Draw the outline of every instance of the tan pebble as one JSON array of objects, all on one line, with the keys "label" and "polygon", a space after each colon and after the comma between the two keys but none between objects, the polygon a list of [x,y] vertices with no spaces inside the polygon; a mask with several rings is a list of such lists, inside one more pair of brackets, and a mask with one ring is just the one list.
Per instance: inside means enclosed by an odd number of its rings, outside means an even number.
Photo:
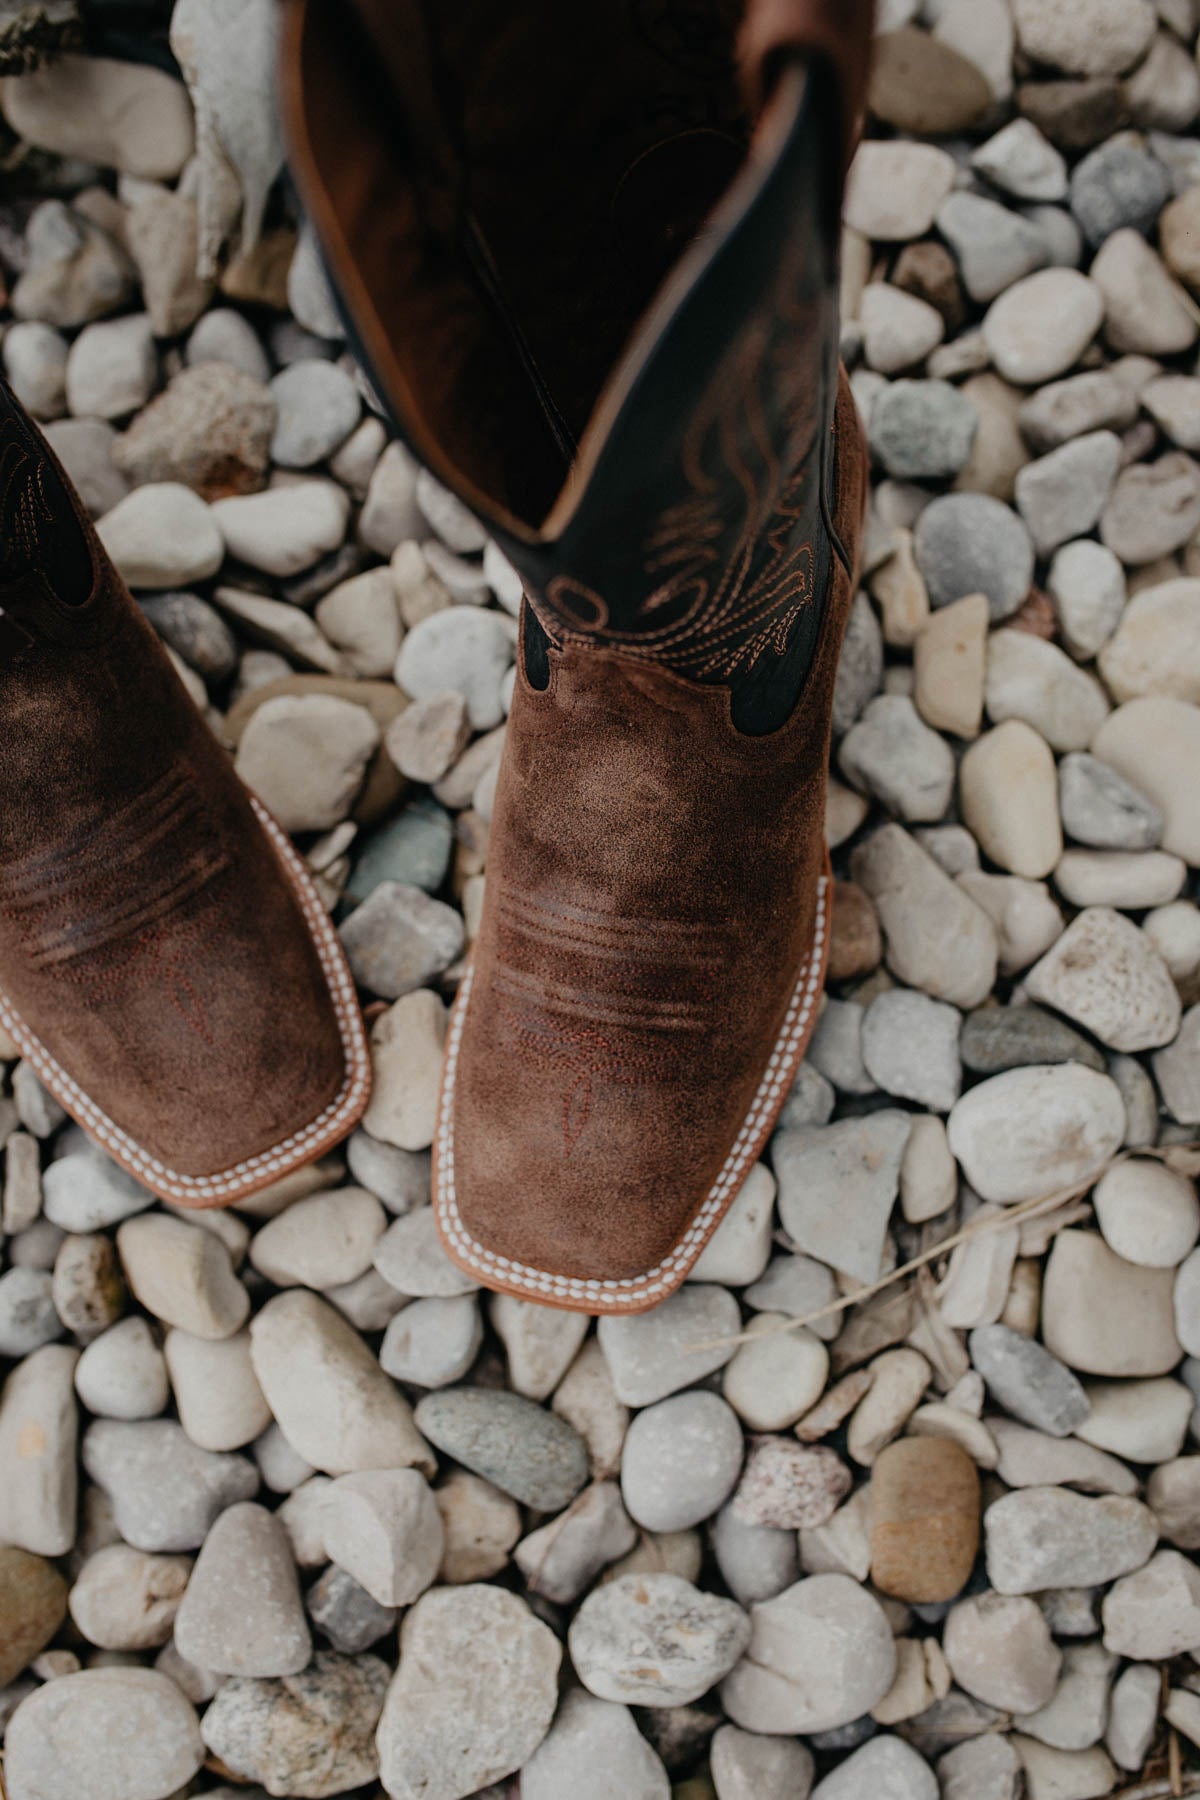
[{"label": "tan pebble", "polygon": [[969,1579],[978,1549],[980,1529],[980,1483],[974,1462],[958,1444],[942,1438],[901,1439],[881,1451],[871,1476],[871,1579],[883,1593],[917,1604],[940,1603],[957,1597]]},{"label": "tan pebble", "polygon": [[928,591],[913,554],[911,531],[901,528],[896,531],[896,550],[871,578],[871,590],[881,608],[884,640],[891,646],[905,648],[911,647],[930,616]]},{"label": "tan pebble", "polygon": [[878,967],[882,957],[882,934],[874,905],[863,889],[851,881],[835,882],[828,973],[830,980],[844,980],[868,974]]},{"label": "tan pebble", "polygon": [[857,1405],[871,1386],[873,1375],[868,1368],[860,1368],[850,1373],[828,1390],[815,1407],[797,1422],[794,1434],[804,1443],[815,1442],[836,1430]]},{"label": "tan pebble", "polygon": [[917,709],[928,726],[966,738],[978,737],[982,719],[989,610],[986,595],[970,594],[937,611],[917,635],[914,647],[914,696]]}]

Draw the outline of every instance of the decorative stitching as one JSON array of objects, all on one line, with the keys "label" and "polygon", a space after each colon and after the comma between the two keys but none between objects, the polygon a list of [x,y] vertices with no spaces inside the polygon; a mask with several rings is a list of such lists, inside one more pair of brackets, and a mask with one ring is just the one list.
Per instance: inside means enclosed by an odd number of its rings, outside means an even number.
[{"label": "decorative stitching", "polygon": [[673,1291],[685,1277],[741,1185],[761,1134],[781,1104],[800,1057],[820,987],[824,964],[828,877],[820,876],[818,882],[812,947],[794,988],[782,1026],[749,1111],[713,1185],[695,1218],[671,1253],[643,1276],[618,1279],[590,1279],[559,1275],[494,1254],[471,1235],[459,1213],[455,1183],[453,1105],[457,1066],[474,972],[470,966],[464,974],[448,1030],[435,1150],[434,1206],[438,1225],[457,1260],[471,1273],[544,1301],[553,1299],[593,1303],[596,1311],[634,1310]]},{"label": "decorative stitching", "polygon": [[30,1030],[3,993],[0,997],[0,1019],[34,1069],[63,1105],[117,1161],[161,1197],[195,1205],[212,1205],[242,1197],[312,1159],[345,1135],[359,1117],[369,1094],[371,1065],[362,1015],[340,942],[303,863],[285,833],[254,795],[249,796],[252,808],[277,853],[299,901],[317,952],[337,1021],[347,1070],[339,1092],[309,1124],[271,1148],[210,1176],[191,1176],[174,1171],[146,1150],[96,1105]]},{"label": "decorative stitching", "polygon": [[0,540],[7,548],[8,553],[2,566],[5,578],[26,572],[39,559],[42,531],[53,526],[54,515],[45,490],[45,465],[35,454],[19,421],[9,416],[0,423]]},{"label": "decorative stitching", "polygon": [[794,253],[780,263],[773,306],[750,321],[730,346],[698,401],[681,448],[681,474],[688,490],[655,515],[641,543],[642,594],[630,624],[628,608],[617,608],[596,588],[567,571],[554,575],[533,603],[554,643],[603,644],[632,659],[665,667],[696,681],[724,682],[753,669],[765,655],[784,656],[798,616],[813,603],[816,553],[812,537],[802,535],[821,476],[820,387],[801,376],[809,361],[797,348],[819,334],[822,299],[798,295]]}]

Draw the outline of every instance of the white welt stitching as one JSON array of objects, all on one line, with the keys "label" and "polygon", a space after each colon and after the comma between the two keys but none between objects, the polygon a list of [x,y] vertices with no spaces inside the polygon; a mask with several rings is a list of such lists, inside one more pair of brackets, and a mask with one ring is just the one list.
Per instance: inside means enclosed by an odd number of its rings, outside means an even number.
[{"label": "white welt stitching", "polygon": [[459,1213],[455,1188],[453,1104],[457,1064],[473,977],[473,967],[466,970],[454,1009],[448,1036],[437,1137],[437,1184],[434,1201],[442,1229],[458,1257],[476,1273],[541,1298],[615,1300],[623,1306],[668,1292],[699,1257],[710,1228],[740,1184],[764,1119],[776,1107],[793,1072],[793,1065],[816,1001],[823,961],[828,880],[819,877],[812,949],[791,996],[780,1033],[748,1113],[717,1178],[692,1224],[669,1256],[644,1275],[623,1279],[585,1279],[557,1275],[493,1254],[470,1234]]},{"label": "white welt stitching", "polygon": [[304,865],[284,831],[252,794],[251,803],[261,824],[284,863],[314,941],[335,1012],[347,1067],[346,1077],[337,1095],[308,1125],[273,1147],[212,1176],[190,1176],[174,1171],[155,1158],[103,1112],[66,1072],[0,993],[0,1019],[35,1070],[78,1121],[136,1175],[161,1195],[184,1201],[215,1201],[240,1192],[256,1177],[280,1175],[303,1159],[306,1149],[336,1133],[341,1122],[351,1122],[365,1094],[371,1064],[362,1017],[339,940]]}]

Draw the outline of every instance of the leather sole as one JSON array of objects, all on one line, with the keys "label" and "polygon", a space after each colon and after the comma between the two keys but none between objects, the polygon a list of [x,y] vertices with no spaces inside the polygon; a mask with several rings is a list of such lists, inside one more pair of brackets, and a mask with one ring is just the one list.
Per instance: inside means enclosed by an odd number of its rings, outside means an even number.
[{"label": "leather sole", "polygon": [[320,961],[343,1046],[346,1073],[337,1095],[311,1120],[276,1144],[226,1169],[199,1177],[172,1170],[113,1121],[77,1084],[0,992],[0,1020],[40,1079],[74,1120],[119,1164],[159,1198],[195,1209],[232,1205],[316,1159],[347,1136],[364,1113],[370,1094],[371,1066],[364,1021],[341,943],[305,866],[284,831],[253,794],[250,801],[299,902]]},{"label": "leather sole", "polygon": [[641,1276],[607,1280],[578,1278],[520,1263],[491,1251],[474,1238],[461,1218],[455,1190],[453,1116],[457,1060],[469,1004],[473,970],[467,966],[449,1021],[433,1155],[432,1195],[436,1222],[444,1248],[458,1267],[488,1288],[562,1309],[597,1314],[641,1312],[661,1303],[682,1284],[729,1209],[769,1137],[814,1030],[828,961],[832,876],[827,853],[824,876],[819,877],[814,931],[810,953],[792,992],[783,1024],[750,1108],[718,1176],[682,1238],[665,1259]]}]

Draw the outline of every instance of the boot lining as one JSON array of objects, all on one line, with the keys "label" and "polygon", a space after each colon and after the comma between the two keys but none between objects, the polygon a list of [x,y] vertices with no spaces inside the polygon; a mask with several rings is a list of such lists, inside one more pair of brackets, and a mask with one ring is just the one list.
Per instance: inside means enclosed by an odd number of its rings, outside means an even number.
[{"label": "boot lining", "polygon": [[367,280],[420,425],[470,487],[533,530],[541,525],[559,493],[598,395],[659,286],[744,162],[748,130],[733,57],[741,0],[696,0],[686,8],[661,0],[596,0],[574,7],[534,0],[518,8],[498,0],[358,0],[355,12],[330,0],[310,0],[302,50],[308,131],[332,206]]}]

